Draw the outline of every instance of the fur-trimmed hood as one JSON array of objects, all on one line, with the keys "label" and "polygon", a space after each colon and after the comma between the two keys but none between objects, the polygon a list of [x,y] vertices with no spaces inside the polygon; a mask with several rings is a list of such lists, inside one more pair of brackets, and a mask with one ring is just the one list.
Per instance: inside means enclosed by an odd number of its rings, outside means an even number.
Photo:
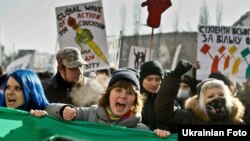
[{"label": "fur-trimmed hood", "polygon": [[[210,122],[210,120],[207,114],[199,107],[198,102],[198,97],[199,96],[195,95],[194,96],[187,99],[185,103],[185,109],[193,112],[195,116],[199,118],[205,122]],[[244,113],[245,108],[238,98],[232,97],[232,101],[233,103],[232,107],[232,111],[230,115],[229,121],[233,122],[234,123],[241,123]]]}]

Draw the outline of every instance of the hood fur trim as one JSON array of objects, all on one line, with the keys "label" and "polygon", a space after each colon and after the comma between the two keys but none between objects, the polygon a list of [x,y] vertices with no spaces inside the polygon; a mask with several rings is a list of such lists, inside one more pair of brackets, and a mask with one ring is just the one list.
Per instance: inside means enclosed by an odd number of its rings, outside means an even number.
[{"label": "hood fur trim", "polygon": [[[195,116],[199,118],[205,122],[209,122],[210,120],[207,114],[199,107],[198,102],[198,97],[199,96],[195,95],[186,100],[185,105],[185,109],[193,112]],[[234,121],[232,122],[237,123],[241,122],[244,114],[245,108],[238,98],[232,97],[233,104],[232,107],[232,111],[230,115],[230,121]]]}]

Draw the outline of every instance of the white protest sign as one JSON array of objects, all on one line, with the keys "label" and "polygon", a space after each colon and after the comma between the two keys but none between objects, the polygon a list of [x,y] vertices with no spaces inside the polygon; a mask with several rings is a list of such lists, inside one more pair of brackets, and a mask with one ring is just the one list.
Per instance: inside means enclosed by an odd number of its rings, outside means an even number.
[{"label": "white protest sign", "polygon": [[145,62],[150,60],[148,60],[149,56],[149,48],[139,47],[135,46],[131,46],[129,56],[128,67],[138,70],[140,69],[140,66]]},{"label": "white protest sign", "polygon": [[208,75],[212,72],[220,71],[227,75],[235,82],[245,82],[246,78],[250,78],[250,51],[249,47],[250,43],[250,28],[244,27],[237,27],[215,26],[199,26],[198,38],[197,59],[200,64],[200,69],[197,70],[197,79],[202,80],[208,78]]},{"label": "white protest sign", "polygon": [[10,73],[18,69],[25,69],[28,65],[30,61],[32,55],[31,54],[27,54],[29,55],[26,55],[17,59],[12,62],[7,66],[6,71],[8,73]]},{"label": "white protest sign", "polygon": [[119,68],[120,52],[121,47],[120,46],[120,37],[115,37],[111,38],[108,38],[108,51],[110,58],[109,56],[110,66],[114,67]]},{"label": "white protest sign", "polygon": [[174,70],[177,64],[178,57],[181,49],[181,44],[179,44],[176,49],[175,53],[172,64],[171,69],[172,70]]},{"label": "white protest sign", "polygon": [[73,46],[81,49],[84,60],[88,63],[85,67],[86,71],[89,71],[106,68],[109,68],[109,62],[107,46],[106,30],[106,26],[104,21],[104,17],[103,8],[101,1],[96,1],[94,2],[86,3],[74,5],[69,5],[56,8],[57,27],[58,31],[59,47],[61,48],[69,46]]}]

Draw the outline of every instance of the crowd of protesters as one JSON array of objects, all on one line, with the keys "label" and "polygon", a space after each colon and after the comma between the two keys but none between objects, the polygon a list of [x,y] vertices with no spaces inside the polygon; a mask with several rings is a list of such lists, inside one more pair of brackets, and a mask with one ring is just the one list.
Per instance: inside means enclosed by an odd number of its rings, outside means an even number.
[{"label": "crowd of protesters", "polygon": [[[238,90],[236,84],[228,78],[228,76],[220,72],[214,72],[210,74],[208,79],[202,80],[196,80],[195,74],[198,62],[194,65],[187,60],[180,60],[173,71],[165,71],[159,61],[146,61],[140,67],[139,71],[129,68],[117,68],[97,70],[95,73],[89,73],[87,78],[84,74],[84,65],[87,64],[82,57],[80,51],[74,47],[66,47],[59,50],[56,56],[57,62],[57,71],[55,75],[50,74],[44,75],[40,74],[28,69],[22,69],[6,74],[0,69],[1,76],[0,79],[0,106],[5,107],[28,111],[33,115],[39,117],[49,114],[67,121],[78,120],[116,125],[131,128],[154,131],[160,137],[166,137],[173,133],[177,132],[177,126],[181,124],[229,124],[234,125],[249,124],[250,120],[249,84]],[[193,75],[187,74],[193,68]]]}]

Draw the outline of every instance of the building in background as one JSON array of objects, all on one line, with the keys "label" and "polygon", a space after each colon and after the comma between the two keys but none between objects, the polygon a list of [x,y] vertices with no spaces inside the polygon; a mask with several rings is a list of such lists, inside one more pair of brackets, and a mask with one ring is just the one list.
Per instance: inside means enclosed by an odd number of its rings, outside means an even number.
[{"label": "building in background", "polygon": [[[29,49],[31,50],[18,50],[18,53],[16,54],[11,55],[11,57],[7,57],[4,61],[4,68],[6,68],[6,71],[12,71],[16,69],[22,68],[31,69],[38,73],[47,72],[49,72],[53,74],[55,73],[55,55],[52,55],[48,53],[40,53],[36,50],[35,50]],[[30,57],[27,57],[28,56]]]},{"label": "building in background", "polygon": [[244,14],[244,15],[240,17],[241,18],[232,25],[234,26],[245,26],[250,27],[250,11]]}]

